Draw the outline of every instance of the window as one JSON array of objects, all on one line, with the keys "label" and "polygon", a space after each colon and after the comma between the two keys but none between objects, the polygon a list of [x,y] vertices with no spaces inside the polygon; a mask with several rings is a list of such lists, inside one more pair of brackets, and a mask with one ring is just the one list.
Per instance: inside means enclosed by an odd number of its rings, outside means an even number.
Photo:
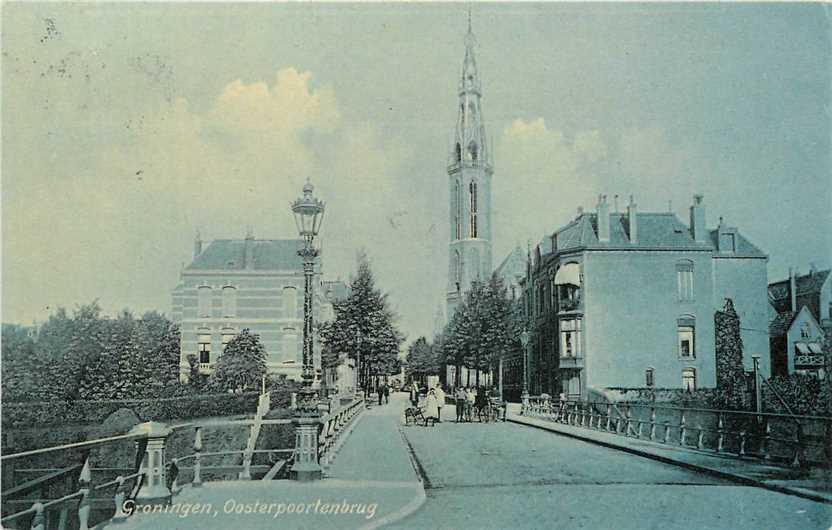
[{"label": "window", "polygon": [[677,275],[677,283],[678,297],[679,301],[694,301],[693,266],[693,262],[688,260],[684,260],[677,263],[676,267]]},{"label": "window", "polygon": [[462,206],[461,187],[459,181],[455,181],[454,200],[454,208],[455,238],[457,240],[461,239],[462,230],[461,229],[462,210]]},{"label": "window", "polygon": [[457,162],[461,162],[462,156],[461,146],[458,142],[455,147],[456,147],[456,160]]},{"label": "window", "polygon": [[282,294],[285,318],[296,318],[298,310],[297,303],[297,288],[290,286],[285,286],[283,290]]},{"label": "window", "polygon": [[720,237],[719,245],[720,250],[728,252],[735,252],[736,249],[735,244],[735,234],[729,232],[727,233],[721,233],[719,237]]},{"label": "window", "polygon": [[477,183],[473,181],[469,184],[470,204],[470,238],[478,238],[477,215],[478,211],[477,206]]},{"label": "window", "polygon": [[653,368],[649,368],[645,370],[645,385],[648,387],[652,387],[655,385],[654,378],[654,370]]},{"label": "window", "polygon": [[461,253],[457,250],[455,250],[455,269],[454,274],[456,290],[458,292],[462,291],[461,290],[462,274],[463,270],[462,268],[463,266]]},{"label": "window", "polygon": [[211,286],[200,286],[198,289],[198,317],[202,318],[211,316]]},{"label": "window", "polygon": [[210,350],[211,352],[211,335],[207,333],[200,333],[198,336],[198,351],[199,363],[202,365],[208,365],[211,361]]},{"label": "window", "polygon": [[693,368],[684,368],[682,371],[682,388],[687,391],[691,392],[696,390],[696,370]]},{"label": "window", "polygon": [[235,336],[234,330],[226,328],[222,330],[222,344],[221,351],[225,351],[227,345]]},{"label": "window", "polygon": [[811,338],[811,334],[810,327],[808,322],[806,322],[801,325],[800,331],[801,335],[801,338],[806,339]]},{"label": "window", "polygon": [[225,286],[222,290],[222,297],[223,317],[231,317],[236,315],[236,289],[232,286]]},{"label": "window", "polygon": [[684,317],[680,317],[677,322],[678,348],[678,354],[680,358],[691,358],[695,357],[695,318],[688,316]]},{"label": "window", "polygon": [[560,321],[560,330],[561,340],[560,357],[565,358],[573,358],[580,357],[582,352],[581,347],[581,343],[582,319],[570,319]]},{"label": "window", "polygon": [[285,328],[282,340],[282,349],[283,361],[300,361],[298,354],[298,346],[297,337],[294,328]]}]

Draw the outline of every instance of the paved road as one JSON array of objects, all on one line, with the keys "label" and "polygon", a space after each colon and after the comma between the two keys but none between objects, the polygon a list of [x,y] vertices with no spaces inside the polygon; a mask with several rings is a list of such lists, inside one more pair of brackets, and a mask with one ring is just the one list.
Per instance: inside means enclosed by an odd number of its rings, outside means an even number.
[{"label": "paved road", "polygon": [[[742,486],[695,473],[673,466],[539,430],[508,423],[490,424],[457,424],[445,421],[433,428],[408,426],[402,428],[426,477],[427,501],[416,513],[386,528],[407,529],[439,528],[443,529],[488,528],[657,530],[726,529],[828,529],[832,524],[832,506],[757,488]],[[453,407],[444,407],[442,417],[455,418]]]}]

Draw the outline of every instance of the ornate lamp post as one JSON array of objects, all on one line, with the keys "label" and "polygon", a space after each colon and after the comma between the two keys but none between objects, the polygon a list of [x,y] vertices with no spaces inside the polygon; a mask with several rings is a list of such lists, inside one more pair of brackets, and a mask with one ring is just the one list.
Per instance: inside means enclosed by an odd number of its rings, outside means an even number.
[{"label": "ornate lamp post", "polygon": [[528,331],[525,329],[520,335],[520,339],[523,350],[524,367],[523,368],[523,389],[521,398],[522,402],[522,411],[525,413],[529,405],[528,400],[529,400],[528,385],[528,345],[530,337]]},{"label": "ornate lamp post", "polygon": [[291,206],[299,233],[305,244],[297,253],[303,258],[303,267],[305,280],[304,305],[302,388],[298,393],[295,417],[293,421],[296,428],[296,459],[291,471],[294,479],[304,481],[320,479],[323,472],[318,462],[318,430],[320,418],[318,394],[313,385],[315,374],[313,351],[313,280],[315,259],[318,255],[318,250],[314,245],[314,239],[320,230],[325,204],[313,196],[313,187],[308,180],[303,189],[303,196],[293,202]]}]

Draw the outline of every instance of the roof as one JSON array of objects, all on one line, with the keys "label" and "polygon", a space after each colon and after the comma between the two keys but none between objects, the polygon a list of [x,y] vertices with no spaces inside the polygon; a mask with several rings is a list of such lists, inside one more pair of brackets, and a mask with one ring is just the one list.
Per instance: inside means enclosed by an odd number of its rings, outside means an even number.
[{"label": "roof", "polygon": [[[628,214],[621,213],[610,214],[610,242],[599,242],[597,235],[597,213],[584,213],[568,224],[555,232],[556,243],[555,250],[560,251],[581,248],[598,249],[609,248],[703,250],[715,251],[718,230],[711,230],[708,240],[700,242],[695,241],[688,226],[681,221],[674,213],[637,213],[637,243],[630,243]],[[735,255],[765,258],[765,254],[741,235],[737,234]]]},{"label": "roof", "polygon": [[[827,270],[810,272],[804,275],[795,275],[796,291],[796,296],[806,295],[820,293],[822,287],[831,271]],[[772,302],[790,299],[789,283],[789,279],[779,281],[769,284],[769,297]]]},{"label": "roof", "polygon": [[509,252],[494,272],[500,277],[504,279],[519,275],[525,275],[526,271],[526,266],[527,256],[519,246],[517,246],[510,252]]},{"label": "roof", "polygon": [[297,252],[303,246],[303,241],[299,239],[277,240],[233,239],[229,240],[215,240],[187,266],[186,270],[245,270],[245,247],[247,243],[253,245],[254,270],[287,270],[302,269],[303,265],[302,259]]},{"label": "roof", "polygon": [[769,335],[772,337],[777,337],[785,335],[788,331],[791,325],[798,313],[790,311],[785,311],[787,312],[779,313],[769,325]]}]

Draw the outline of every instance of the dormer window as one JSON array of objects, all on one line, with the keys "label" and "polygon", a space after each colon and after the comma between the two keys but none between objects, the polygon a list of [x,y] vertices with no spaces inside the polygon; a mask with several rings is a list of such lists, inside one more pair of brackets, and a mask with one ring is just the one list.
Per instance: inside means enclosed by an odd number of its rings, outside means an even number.
[{"label": "dormer window", "polygon": [[462,158],[462,153],[461,146],[458,142],[455,147],[456,151],[456,160],[457,162],[461,162]]}]

